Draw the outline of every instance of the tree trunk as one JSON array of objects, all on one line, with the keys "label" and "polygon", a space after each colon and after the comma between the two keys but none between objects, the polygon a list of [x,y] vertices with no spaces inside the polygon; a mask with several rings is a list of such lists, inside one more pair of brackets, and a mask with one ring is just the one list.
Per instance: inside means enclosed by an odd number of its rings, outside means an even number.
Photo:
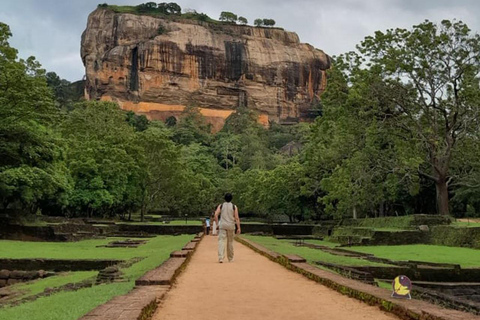
[{"label": "tree trunk", "polygon": [[145,213],[146,211],[146,207],[148,207],[144,204],[142,204],[141,209],[141,222],[145,221],[144,220]]},{"label": "tree trunk", "polygon": [[382,200],[379,205],[379,217],[384,217],[385,215],[385,210],[384,203]]},{"label": "tree trunk", "polygon": [[445,178],[441,178],[436,181],[435,186],[436,184],[437,212],[441,215],[449,215],[449,208],[448,187]]},{"label": "tree trunk", "polygon": [[356,206],[354,206],[353,209],[353,219],[357,220],[355,219],[357,219],[357,215]]}]

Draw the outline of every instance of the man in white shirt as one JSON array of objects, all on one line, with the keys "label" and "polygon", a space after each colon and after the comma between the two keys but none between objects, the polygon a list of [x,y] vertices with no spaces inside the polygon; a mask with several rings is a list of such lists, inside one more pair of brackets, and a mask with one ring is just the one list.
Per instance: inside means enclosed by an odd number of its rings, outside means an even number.
[{"label": "man in white shirt", "polygon": [[[220,263],[223,263],[225,252],[225,246],[226,244],[227,257],[230,263],[234,258],[233,240],[235,229],[235,224],[237,227],[236,233],[239,234],[241,233],[240,225],[240,221],[238,213],[238,209],[231,201],[233,197],[229,192],[225,196],[225,202],[217,207],[215,214],[215,222],[219,227],[218,252],[218,258]],[[218,218],[221,213],[221,219],[219,224],[218,222]]]}]

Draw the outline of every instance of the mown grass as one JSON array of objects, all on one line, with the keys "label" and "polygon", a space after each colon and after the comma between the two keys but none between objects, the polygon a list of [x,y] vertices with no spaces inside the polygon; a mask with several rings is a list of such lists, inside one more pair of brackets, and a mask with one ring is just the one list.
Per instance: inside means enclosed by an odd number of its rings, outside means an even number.
[{"label": "mown grass", "polygon": [[393,284],[388,282],[382,281],[377,280],[379,279],[375,279],[379,287],[382,288],[387,289],[391,291],[393,290],[392,285]]},{"label": "mown grass", "polygon": [[324,246],[332,248],[339,246],[339,243],[332,242],[323,240],[305,240],[305,243],[313,244],[318,245]]},{"label": "mown grass", "polygon": [[440,263],[460,264],[463,268],[470,267],[480,267],[480,250],[472,249],[468,248],[452,247],[432,245],[402,245],[398,246],[375,246],[353,247],[349,248],[349,250],[373,254],[378,257],[394,260],[407,260],[422,261]]},{"label": "mown grass", "polygon": [[9,289],[17,291],[24,293],[15,299],[16,300],[38,294],[42,292],[47,288],[57,288],[70,283],[78,283],[88,279],[96,277],[98,273],[97,271],[82,271],[78,272],[67,272],[40,280],[32,281],[25,283],[19,283],[9,287]]},{"label": "mown grass", "polygon": [[76,242],[38,242],[18,241],[4,240],[0,241],[1,250],[0,251],[0,258],[22,259],[37,258],[62,259],[114,259],[123,260],[135,257],[147,244],[136,249],[128,248],[112,248],[96,247],[105,245],[112,241],[119,240],[119,238],[108,238],[104,239],[87,240]]},{"label": "mown grass", "polygon": [[22,304],[15,307],[9,307],[0,309],[0,320],[76,320],[92,309],[118,295],[125,294],[132,289],[133,285],[129,282],[95,286],[93,287],[70,292],[64,292],[49,296],[40,298],[32,302]]},{"label": "mown grass", "polygon": [[461,227],[480,227],[480,222],[472,221],[456,221],[451,224],[451,225]]},{"label": "mown grass", "polygon": [[[313,249],[306,247],[300,247],[294,246],[292,240],[280,240],[270,237],[243,235],[245,238],[255,242],[271,250],[281,254],[296,254],[306,259],[308,263],[312,263],[318,261],[343,265],[348,266],[386,266],[382,264],[360,259],[334,255],[330,254],[317,249]],[[322,243],[316,242],[320,244]]]},{"label": "mown grass", "polygon": [[[0,308],[0,320],[20,319],[37,320],[72,320],[77,319],[95,307],[106,302],[115,296],[125,294],[133,288],[135,280],[148,271],[156,267],[168,258],[171,252],[179,249],[193,237],[189,235],[182,235],[180,236],[161,236],[149,239],[147,243],[136,248],[99,248],[95,246],[107,244],[113,239],[89,240],[71,243],[26,242],[14,241],[0,241],[0,257],[7,258],[43,258],[66,259],[117,259],[126,260],[135,257],[143,257],[144,259],[128,268],[122,270],[126,282],[100,285],[71,292],[62,292],[13,307]],[[48,278],[33,285],[38,290],[46,285],[40,283],[49,280]]]}]

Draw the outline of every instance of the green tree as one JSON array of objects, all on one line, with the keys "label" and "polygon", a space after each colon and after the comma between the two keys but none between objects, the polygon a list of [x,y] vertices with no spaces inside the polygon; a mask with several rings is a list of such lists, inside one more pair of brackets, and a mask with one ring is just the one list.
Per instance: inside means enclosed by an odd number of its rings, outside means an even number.
[{"label": "green tree", "polygon": [[157,4],[154,2],[148,2],[136,6],[138,12],[143,13],[149,13],[156,12],[157,10]]},{"label": "green tree", "polygon": [[415,141],[398,138],[400,129],[395,127],[396,117],[384,115],[395,106],[384,97],[377,94],[381,92],[386,92],[381,78],[378,73],[369,70],[349,69],[350,64],[340,57],[336,61],[336,68],[328,73],[329,79],[329,88],[323,97],[324,115],[316,121],[304,154],[304,163],[307,168],[307,188],[312,196],[321,201],[327,214],[341,216],[348,214],[356,217],[361,213],[365,216],[369,211],[376,215],[384,215],[385,208],[394,204],[404,192],[414,194],[418,191],[417,167],[423,161],[416,151]]},{"label": "green tree", "polygon": [[47,72],[45,76],[46,76],[47,85],[53,90],[54,95],[57,108],[62,108],[67,110],[73,108],[73,103],[78,100],[76,94],[72,85],[68,80],[62,79],[54,72]]},{"label": "green tree", "polygon": [[153,125],[138,135],[138,143],[142,148],[143,152],[139,156],[140,164],[142,169],[141,184],[141,220],[143,221],[145,214],[154,208],[159,209],[167,208],[178,199],[181,195],[175,192],[181,182],[182,174],[181,157],[180,150],[170,139],[170,132],[158,125]]},{"label": "green tree", "polygon": [[461,22],[444,20],[438,25],[428,21],[415,26],[411,30],[399,29],[376,32],[375,36],[368,37],[357,47],[363,56],[362,61],[366,68],[378,68],[382,74],[386,87],[387,96],[395,106],[394,112],[400,114],[396,123],[401,128],[405,139],[416,139],[421,142],[426,161],[429,165],[428,171],[420,168],[420,174],[434,182],[436,187],[438,214],[449,215],[449,202],[448,187],[451,178],[450,174],[451,160],[455,155],[458,142],[468,136],[470,128],[478,122],[480,91],[479,87],[480,57],[480,36],[471,34],[467,25]]},{"label": "green tree", "polygon": [[263,19],[263,25],[268,27],[272,27],[276,24],[275,20],[271,19]]},{"label": "green tree", "polygon": [[192,213],[196,215],[203,214],[209,215],[213,209],[212,205],[214,204],[219,192],[219,176],[221,172],[221,168],[212,154],[209,148],[198,143],[194,143],[187,146],[182,146],[182,161],[183,173],[182,184],[180,184],[181,190],[176,206],[177,213],[186,214]]},{"label": "green tree", "polygon": [[128,111],[126,114],[126,120],[128,124],[129,124],[137,130],[135,131],[144,131],[148,128],[149,122],[145,115],[137,115],[132,111]]},{"label": "green tree", "polygon": [[[71,194],[69,211],[73,214],[92,216],[97,215],[110,216],[138,206],[140,191],[139,178],[141,171],[137,158],[141,150],[137,143],[134,130],[125,120],[125,114],[115,103],[90,101],[78,104],[74,110],[69,114],[62,127],[63,133],[69,144],[67,155],[67,165],[74,180],[75,186]],[[131,208],[126,208],[126,204],[131,204]]]},{"label": "green tree", "polygon": [[207,123],[205,119],[198,108],[188,106],[185,109],[179,119],[178,123],[173,128],[174,133],[173,136],[173,140],[178,143],[182,144],[187,145],[191,143],[200,143],[205,145],[209,145],[211,141],[211,125]]},{"label": "green tree", "polygon": [[239,17],[238,18],[238,22],[243,25],[247,25],[248,23],[248,21],[245,17],[241,16]]},{"label": "green tree", "polygon": [[265,174],[262,187],[258,194],[259,202],[264,206],[264,210],[270,214],[284,215],[288,216],[290,222],[294,222],[297,220],[305,220],[305,215],[306,207],[302,192],[304,184],[304,169],[300,163],[293,161],[287,164],[281,165],[270,171],[266,171]]},{"label": "green tree", "polygon": [[175,116],[171,116],[166,119],[165,123],[167,126],[168,127],[172,127],[176,126],[177,122],[177,120]]},{"label": "green tree", "polygon": [[[276,166],[277,160],[268,146],[267,130],[260,125],[257,120],[258,117],[256,113],[246,108],[239,108],[236,112],[231,114],[226,120],[224,127],[220,132],[229,135],[237,135],[232,141],[241,141],[235,144],[240,150],[238,153],[235,146],[235,154],[238,154],[238,158],[235,159],[235,164],[238,164],[243,170],[254,169],[270,169]],[[222,133],[218,137],[225,137]]]},{"label": "green tree", "polygon": [[231,12],[228,12],[222,11],[219,18],[220,21],[224,21],[230,23],[235,23],[237,20],[237,15]]},{"label": "green tree", "polygon": [[157,10],[162,13],[168,15],[180,15],[181,13],[181,7],[176,3],[171,2],[169,3],[159,3],[157,7]]},{"label": "green tree", "polygon": [[62,176],[62,148],[60,139],[52,128],[56,125],[58,118],[50,90],[45,80],[45,73],[33,56],[25,60],[17,58],[17,50],[9,45],[8,40],[11,36],[10,28],[5,24],[0,23],[0,201],[0,205],[5,209],[16,206],[33,213],[37,212],[39,201],[57,195],[60,201],[59,194],[67,191],[69,187],[68,180]]},{"label": "green tree", "polygon": [[228,170],[234,168],[237,164],[240,156],[241,144],[241,138],[239,135],[226,133],[227,132],[219,132],[216,136],[215,140],[213,144],[213,149],[221,166]]},{"label": "green tree", "polygon": [[262,27],[264,24],[264,20],[259,18],[254,20],[254,25],[257,27]]}]

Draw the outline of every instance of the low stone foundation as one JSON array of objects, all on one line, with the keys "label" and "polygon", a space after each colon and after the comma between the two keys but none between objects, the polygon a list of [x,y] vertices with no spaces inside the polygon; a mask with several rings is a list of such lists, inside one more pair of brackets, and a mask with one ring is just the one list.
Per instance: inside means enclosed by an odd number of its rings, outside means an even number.
[{"label": "low stone foundation", "polygon": [[46,278],[55,274],[51,272],[47,272],[43,270],[35,271],[27,271],[13,270],[13,271],[2,269],[4,270],[0,270],[0,288],[12,285],[17,283],[30,281],[41,278]]}]

